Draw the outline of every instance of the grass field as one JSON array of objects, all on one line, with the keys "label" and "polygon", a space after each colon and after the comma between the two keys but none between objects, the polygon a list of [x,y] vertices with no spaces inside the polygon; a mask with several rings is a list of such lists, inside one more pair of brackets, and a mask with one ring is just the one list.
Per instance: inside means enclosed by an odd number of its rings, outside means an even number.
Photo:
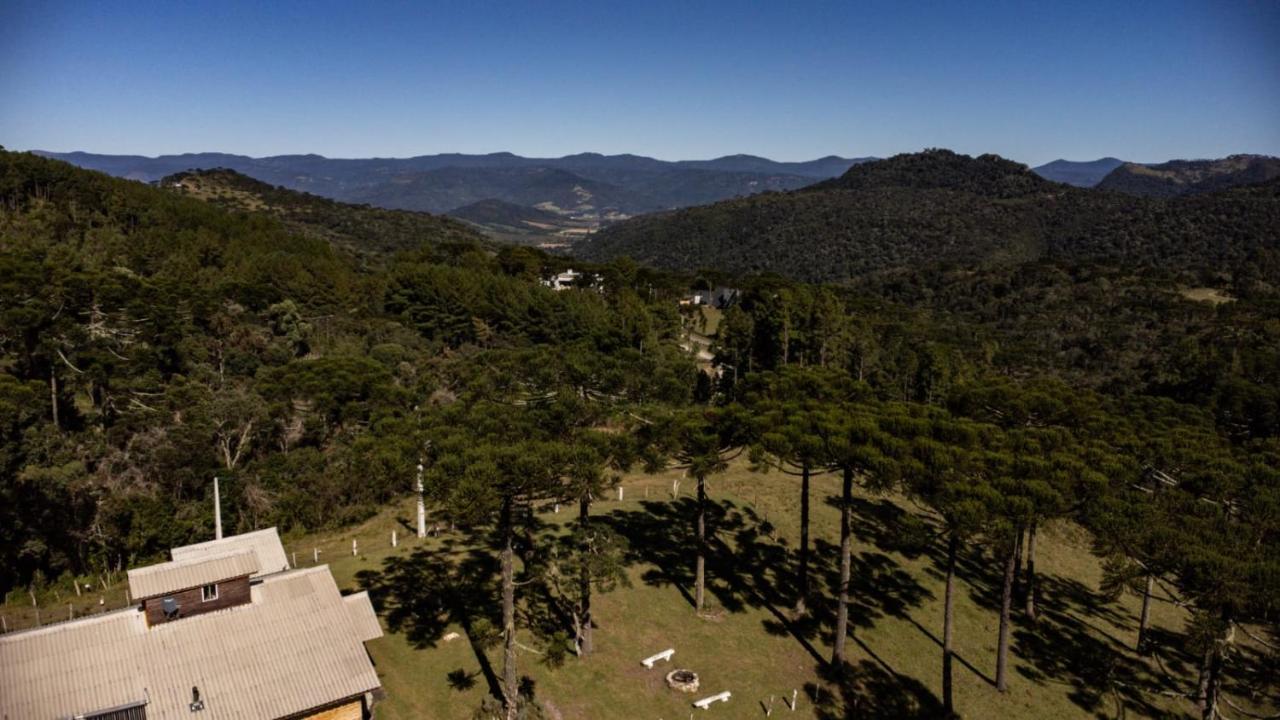
[{"label": "grass field", "polygon": [[[521,635],[520,670],[552,718],[684,718],[691,712],[690,700],[729,689],[733,698],[706,711],[707,717],[759,718],[773,696],[775,712],[792,718],[935,717],[939,712],[942,579],[936,554],[899,549],[896,537],[913,508],[901,499],[860,497],[857,502],[852,652],[853,670],[841,679],[824,679],[821,662],[830,655],[831,603],[823,598],[811,603],[811,618],[793,622],[789,592],[797,527],[795,479],[737,469],[709,482],[717,506],[718,552],[709,565],[711,611],[699,618],[691,605],[690,482],[684,482],[682,499],[671,499],[671,476],[632,476],[624,479],[625,499],[598,501],[594,511],[632,540],[631,587],[596,597],[596,654],[583,662],[571,656],[561,668],[549,667],[534,637]],[[1136,638],[1138,597],[1108,605],[1094,595],[1101,573],[1082,530],[1062,522],[1042,531],[1037,555],[1042,617],[1034,628],[1023,620],[1015,627],[1010,691],[1002,696],[993,689],[998,598],[995,572],[974,547],[963,564],[957,608],[957,706],[968,718],[1115,717],[1121,700],[1128,717],[1177,717],[1194,711],[1189,701],[1159,695],[1166,687],[1157,668],[1129,652]],[[500,648],[472,646],[464,626],[446,623],[427,596],[450,566],[475,562],[474,545],[458,534],[388,547],[391,529],[407,536],[411,507],[407,504],[348,533],[292,543],[301,559],[317,541],[344,588],[371,587],[393,632],[369,645],[389,697],[377,707],[379,719],[468,718],[491,688],[487,676],[500,671]],[[837,479],[829,476],[814,479],[812,533],[820,588],[834,582],[838,566]],[[1181,610],[1160,601],[1154,606],[1154,626],[1167,645],[1164,664],[1185,685],[1195,680],[1192,659],[1174,650],[1184,617]],[[678,666],[698,672],[703,689],[693,697],[666,688],[663,675]],[[463,600],[474,603],[476,618],[488,616],[496,603],[490,587],[475,587]],[[639,660],[669,647],[675,649],[674,663],[645,670]],[[567,521],[570,511],[542,515],[549,524]],[[782,702],[798,690],[799,706],[793,714]],[[361,556],[350,556],[350,538],[361,537]],[[459,640],[443,641],[447,632],[459,632]]]},{"label": "grass field", "polygon": [[[798,484],[793,477],[755,474],[740,466],[709,481],[717,540],[708,566],[710,610],[699,617],[692,608],[691,481],[684,481],[680,499],[672,498],[672,475],[628,476],[622,484],[626,495],[597,501],[593,511],[631,541],[628,571],[632,584],[596,598],[596,654],[583,661],[570,655],[559,668],[546,661],[545,642],[521,632],[520,672],[549,717],[567,720],[606,718],[666,719],[689,717],[693,699],[728,690],[733,698],[704,712],[707,718],[762,718],[772,697],[775,713],[798,720],[856,717],[926,718],[940,715],[941,557],[933,548],[912,549],[901,542],[919,509],[900,498],[857,496],[851,651],[852,669],[837,678],[824,676],[834,612],[831,589],[838,574],[838,478],[822,475],[813,480],[814,595],[807,618],[792,618]],[[962,562],[956,611],[956,702],[966,718],[1101,718],[1126,717],[1185,717],[1195,710],[1189,700],[1161,695],[1172,687],[1189,688],[1195,679],[1194,660],[1182,646],[1183,611],[1166,602],[1154,603],[1154,625],[1167,678],[1156,664],[1134,655],[1139,598],[1106,604],[1095,593],[1102,572],[1083,531],[1065,522],[1043,528],[1037,550],[1041,619],[1034,626],[1020,617],[1014,629],[1010,691],[1002,696],[993,688],[999,578],[980,547],[968,547]],[[348,531],[286,539],[286,547],[299,567],[328,562],[343,590],[370,589],[388,632],[368,646],[388,696],[375,709],[380,720],[467,719],[491,690],[501,664],[501,648],[481,642],[497,611],[492,554],[482,549],[486,538],[452,531],[419,542],[411,530],[412,505],[407,501]],[[676,667],[697,671],[702,689],[694,696],[666,688],[663,675]],[[645,670],[639,660],[667,648],[675,648],[674,662]],[[569,507],[540,514],[550,533],[573,517]],[[11,625],[29,620],[18,601],[4,608]],[[800,700],[793,713],[783,703],[795,690]],[[400,546],[389,545],[395,529]]]}]

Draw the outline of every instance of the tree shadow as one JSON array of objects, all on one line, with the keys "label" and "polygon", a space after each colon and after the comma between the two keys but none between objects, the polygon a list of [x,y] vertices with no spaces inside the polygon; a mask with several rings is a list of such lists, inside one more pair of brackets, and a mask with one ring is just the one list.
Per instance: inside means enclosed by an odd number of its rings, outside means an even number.
[{"label": "tree shadow", "polygon": [[[792,612],[799,599],[796,552],[769,537],[769,525],[752,509],[727,501],[708,501],[707,592],[725,612],[738,613],[750,608],[766,610],[770,616],[761,622],[765,631],[776,636],[791,636],[820,664],[826,661],[815,643],[834,632],[839,578],[839,546],[816,540],[809,557],[811,588],[806,614]],[[690,498],[668,502],[642,502],[640,510],[615,511],[604,518],[631,543],[629,562],[650,564],[653,568],[641,577],[650,586],[676,586],[691,605],[697,542],[692,529],[697,503]],[[901,618],[932,595],[886,553],[863,551],[854,558],[850,590],[850,625],[871,628],[877,619],[889,615]]]},{"label": "tree shadow", "polygon": [[[493,553],[486,551],[483,545],[460,548],[455,540],[446,540],[438,549],[418,548],[408,555],[393,555],[384,559],[380,570],[360,570],[356,576],[357,582],[368,592],[375,609],[383,618],[390,631],[404,636],[414,649],[435,648],[449,625],[457,624],[462,627],[491,693],[499,699],[501,694],[497,675],[484,650],[485,629],[500,626],[496,603],[475,602],[477,598],[497,596],[496,581],[497,563]],[[448,674],[447,679],[455,689],[466,689],[468,677],[462,669]]]},{"label": "tree shadow", "polygon": [[947,716],[939,699],[920,682],[897,674],[876,663],[864,660],[854,665],[846,665],[840,668],[822,667],[820,673],[823,683],[806,683],[805,692],[813,706],[818,720],[936,720]]}]

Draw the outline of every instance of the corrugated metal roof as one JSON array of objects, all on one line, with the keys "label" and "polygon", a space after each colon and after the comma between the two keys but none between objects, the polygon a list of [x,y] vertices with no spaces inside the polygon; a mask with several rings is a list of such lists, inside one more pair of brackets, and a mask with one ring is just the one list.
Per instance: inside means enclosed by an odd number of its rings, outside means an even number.
[{"label": "corrugated metal roof", "polygon": [[354,625],[361,641],[368,641],[381,637],[383,633],[367,591],[362,591],[343,597]]},{"label": "corrugated metal roof", "polygon": [[258,559],[259,574],[264,575],[287,570],[289,565],[285,551],[276,528],[272,527],[265,529],[171,549],[171,557],[175,561],[248,550],[254,552]]},{"label": "corrugated metal roof", "polygon": [[379,682],[362,643],[370,629],[358,627],[351,608],[360,601],[344,601],[326,565],[273,575],[251,589],[251,603],[150,627],[136,608],[39,629],[0,636],[0,718],[48,720],[146,700],[148,720],[190,720],[191,687],[198,687],[205,706],[201,720],[257,720],[291,715],[378,688]]},{"label": "corrugated metal roof", "polygon": [[257,556],[251,551],[243,550],[238,552],[172,561],[131,570],[127,573],[131,597],[136,600],[174,593],[181,590],[193,588],[231,578],[253,575],[259,571]]}]

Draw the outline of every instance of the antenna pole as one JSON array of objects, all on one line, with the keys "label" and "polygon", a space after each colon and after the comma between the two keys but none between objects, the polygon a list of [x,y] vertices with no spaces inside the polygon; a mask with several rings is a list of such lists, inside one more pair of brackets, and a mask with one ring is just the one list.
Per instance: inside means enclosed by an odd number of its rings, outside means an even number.
[{"label": "antenna pole", "polygon": [[219,479],[215,474],[214,481],[215,539],[222,539],[223,537],[220,498]]},{"label": "antenna pole", "polygon": [[416,484],[417,502],[417,538],[426,538],[426,517],[424,495],[423,473],[424,468],[421,457],[417,468]]}]

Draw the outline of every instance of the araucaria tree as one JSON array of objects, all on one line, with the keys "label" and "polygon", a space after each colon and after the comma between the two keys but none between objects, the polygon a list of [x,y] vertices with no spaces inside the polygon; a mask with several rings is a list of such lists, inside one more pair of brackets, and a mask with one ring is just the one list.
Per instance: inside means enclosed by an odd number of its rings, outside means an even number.
[{"label": "araucaria tree", "polygon": [[745,449],[746,429],[740,408],[733,406],[722,408],[695,408],[649,421],[639,429],[641,449],[650,470],[673,465],[694,477],[696,484],[696,498],[693,522],[695,534],[694,603],[696,612],[701,613],[705,607],[707,558],[709,553],[707,478],[726,470],[730,461]]},{"label": "araucaria tree", "polygon": [[516,565],[517,525],[532,514],[534,502],[557,496],[565,460],[565,447],[557,442],[538,439],[540,432],[531,414],[522,408],[482,401],[474,403],[460,401],[436,410],[426,429],[431,438],[428,478],[432,492],[453,515],[468,524],[494,526],[500,562],[503,663],[500,685],[505,718],[515,720],[522,704],[517,654]]}]

